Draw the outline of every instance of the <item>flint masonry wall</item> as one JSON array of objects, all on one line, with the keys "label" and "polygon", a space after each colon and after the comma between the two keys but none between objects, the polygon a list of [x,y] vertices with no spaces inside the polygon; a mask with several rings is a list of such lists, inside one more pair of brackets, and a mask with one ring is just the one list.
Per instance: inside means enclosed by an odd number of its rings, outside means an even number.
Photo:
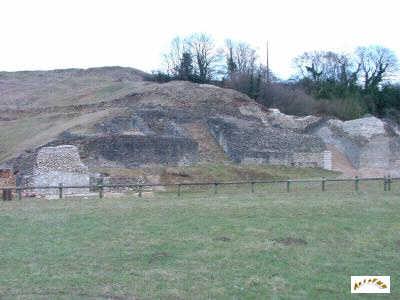
[{"label": "flint masonry wall", "polygon": [[198,160],[198,144],[191,139],[186,137],[165,136],[153,135],[144,136],[140,135],[111,135],[107,136],[86,137],[69,139],[68,142],[77,146],[81,154],[85,159],[89,159],[100,167],[103,161],[112,162],[125,167],[138,167],[150,164],[179,165],[195,164]]},{"label": "flint masonry wall", "polygon": [[256,163],[260,164],[281,165],[291,166],[298,167],[318,167],[330,170],[332,169],[332,159],[330,151],[322,151],[324,152],[310,153],[304,153],[299,152],[289,153],[272,153],[264,152],[262,157],[258,156],[254,152],[251,157],[247,156],[242,159],[240,163],[247,164],[251,164]]},{"label": "flint masonry wall", "polygon": [[377,136],[370,140],[369,143],[360,149],[360,153],[359,158],[358,167],[377,168],[390,168],[390,158],[391,154],[389,144],[389,138],[382,136]]},{"label": "flint masonry wall", "polygon": [[216,140],[230,158],[237,163],[260,163],[276,165],[281,165],[305,167],[312,167],[331,168],[331,156],[329,151],[326,151],[325,146],[321,138],[314,136],[303,134],[298,134],[292,131],[267,127],[260,123],[249,121],[240,120],[232,118],[219,117],[209,119],[208,124],[210,131]]},{"label": "flint masonry wall", "polygon": [[[61,145],[54,147],[43,147],[38,151],[32,177],[29,182],[35,187],[50,186],[58,186],[60,182],[65,186],[74,186],[89,185],[89,177],[88,168],[81,162],[77,146],[71,145]],[[87,193],[89,189],[63,189],[65,194]],[[34,192],[41,194],[58,194],[58,189],[38,189]]]},{"label": "flint masonry wall", "polygon": [[300,167],[318,167],[330,170],[332,169],[332,159],[331,152],[329,151],[322,151],[324,152],[312,153],[293,153],[291,165],[293,166]]}]

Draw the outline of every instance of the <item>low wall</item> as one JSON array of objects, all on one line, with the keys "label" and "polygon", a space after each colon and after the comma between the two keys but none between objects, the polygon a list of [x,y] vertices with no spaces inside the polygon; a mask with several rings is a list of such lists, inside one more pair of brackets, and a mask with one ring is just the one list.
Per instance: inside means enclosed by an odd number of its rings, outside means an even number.
[{"label": "low wall", "polygon": [[331,157],[326,148],[321,138],[315,136],[293,132],[289,130],[277,129],[265,126],[260,122],[241,120],[228,117],[220,117],[208,119],[208,126],[211,133],[217,142],[228,156],[236,163],[252,163],[306,167],[318,167],[331,169]]},{"label": "low wall", "polygon": [[179,165],[188,165],[198,162],[198,144],[190,138],[169,136],[160,136],[156,135],[146,136],[124,135],[113,135],[111,136],[88,137],[67,141],[79,147],[82,158],[86,161],[91,161],[92,165],[101,166],[103,162],[107,163],[111,162],[123,167],[138,167],[150,164]]},{"label": "low wall", "polygon": [[323,151],[325,152],[309,153],[310,152],[302,153],[269,153],[265,152],[263,155],[252,153],[252,156],[245,156],[241,162],[241,163],[248,164],[256,163],[260,164],[281,165],[291,166],[298,167],[318,167],[330,170],[332,169],[332,157],[330,151]]}]

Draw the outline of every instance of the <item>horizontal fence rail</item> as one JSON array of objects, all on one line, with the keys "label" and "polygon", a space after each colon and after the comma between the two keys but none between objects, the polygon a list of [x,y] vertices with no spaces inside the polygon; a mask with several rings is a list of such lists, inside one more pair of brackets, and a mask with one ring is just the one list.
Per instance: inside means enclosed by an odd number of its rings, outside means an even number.
[{"label": "horizontal fence rail", "polygon": [[256,185],[265,184],[283,184],[284,186],[283,190],[290,193],[294,184],[299,183],[320,184],[320,190],[323,192],[327,190],[327,184],[330,182],[345,182],[352,183],[354,192],[361,190],[360,183],[364,181],[376,181],[381,182],[383,191],[391,191],[392,181],[400,181],[400,177],[396,177],[384,176],[386,177],[350,178],[331,178],[309,179],[268,180],[237,181],[225,182],[194,182],[155,184],[111,184],[77,185],[66,185],[60,184],[56,186],[30,186],[14,187],[10,186],[6,187],[0,187],[3,200],[11,200],[13,196],[14,191],[17,195],[18,199],[21,200],[23,191],[51,190],[56,190],[59,198],[63,198],[66,189],[86,189],[90,191],[97,191],[100,199],[104,197],[104,189],[113,189],[124,188],[133,189],[137,192],[139,197],[141,197],[146,188],[163,187],[174,187],[178,196],[181,196],[183,187],[209,186],[213,188],[214,194],[218,194],[220,186],[231,186],[235,185],[239,186],[248,185],[250,193],[254,193],[256,189]]}]

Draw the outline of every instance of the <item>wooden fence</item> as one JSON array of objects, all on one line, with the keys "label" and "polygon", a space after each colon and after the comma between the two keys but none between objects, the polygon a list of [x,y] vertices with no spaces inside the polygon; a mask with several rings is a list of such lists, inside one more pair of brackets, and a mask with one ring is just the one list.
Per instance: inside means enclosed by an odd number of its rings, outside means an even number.
[{"label": "wooden fence", "polygon": [[117,184],[111,185],[104,185],[68,186],[61,184],[57,186],[15,187],[1,187],[3,200],[12,200],[14,191],[17,196],[17,199],[21,200],[23,191],[45,190],[52,189],[57,190],[58,198],[62,199],[64,194],[65,189],[86,189],[98,192],[99,198],[104,198],[104,189],[108,188],[110,189],[127,188],[135,190],[138,194],[139,197],[141,197],[146,188],[165,187],[172,187],[176,192],[177,196],[181,196],[183,192],[182,187],[196,187],[194,186],[212,187],[214,194],[218,194],[220,187],[225,186],[231,186],[235,185],[242,186],[249,186],[248,191],[251,193],[255,193],[257,185],[264,184],[284,184],[284,191],[288,193],[292,191],[292,185],[296,183],[316,183],[320,185],[320,190],[323,192],[327,190],[326,183],[333,182],[348,182],[352,183],[354,191],[360,191],[360,183],[364,181],[376,181],[381,182],[383,191],[391,191],[392,182],[400,179],[394,177],[386,176],[384,177],[366,178],[336,179],[323,178],[319,179],[306,179],[284,180],[245,181],[229,182],[208,182],[186,183],[160,184],[125,184],[121,185]]}]

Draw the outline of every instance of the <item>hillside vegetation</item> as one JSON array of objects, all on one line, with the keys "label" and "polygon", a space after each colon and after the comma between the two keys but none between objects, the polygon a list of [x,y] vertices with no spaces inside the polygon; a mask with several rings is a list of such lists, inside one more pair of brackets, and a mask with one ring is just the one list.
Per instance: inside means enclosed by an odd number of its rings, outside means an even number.
[{"label": "hillside vegetation", "polygon": [[211,35],[204,33],[195,33],[185,37],[176,37],[171,42],[170,50],[164,56],[164,68],[154,74],[154,80],[162,82],[172,80],[185,80],[203,83],[211,82],[223,87],[233,88],[246,94],[260,103],[278,108],[286,114],[301,115],[308,114],[329,115],[348,120],[362,117],[366,112],[379,117],[386,117],[400,121],[400,88],[398,84],[399,74],[399,66],[397,57],[393,51],[380,45],[359,46],[349,53],[326,50],[322,51],[309,51],[299,55],[293,59],[294,72],[290,80],[284,81],[275,76],[269,65],[268,56],[265,63],[264,54],[246,42],[227,39],[222,47],[217,45]]}]

